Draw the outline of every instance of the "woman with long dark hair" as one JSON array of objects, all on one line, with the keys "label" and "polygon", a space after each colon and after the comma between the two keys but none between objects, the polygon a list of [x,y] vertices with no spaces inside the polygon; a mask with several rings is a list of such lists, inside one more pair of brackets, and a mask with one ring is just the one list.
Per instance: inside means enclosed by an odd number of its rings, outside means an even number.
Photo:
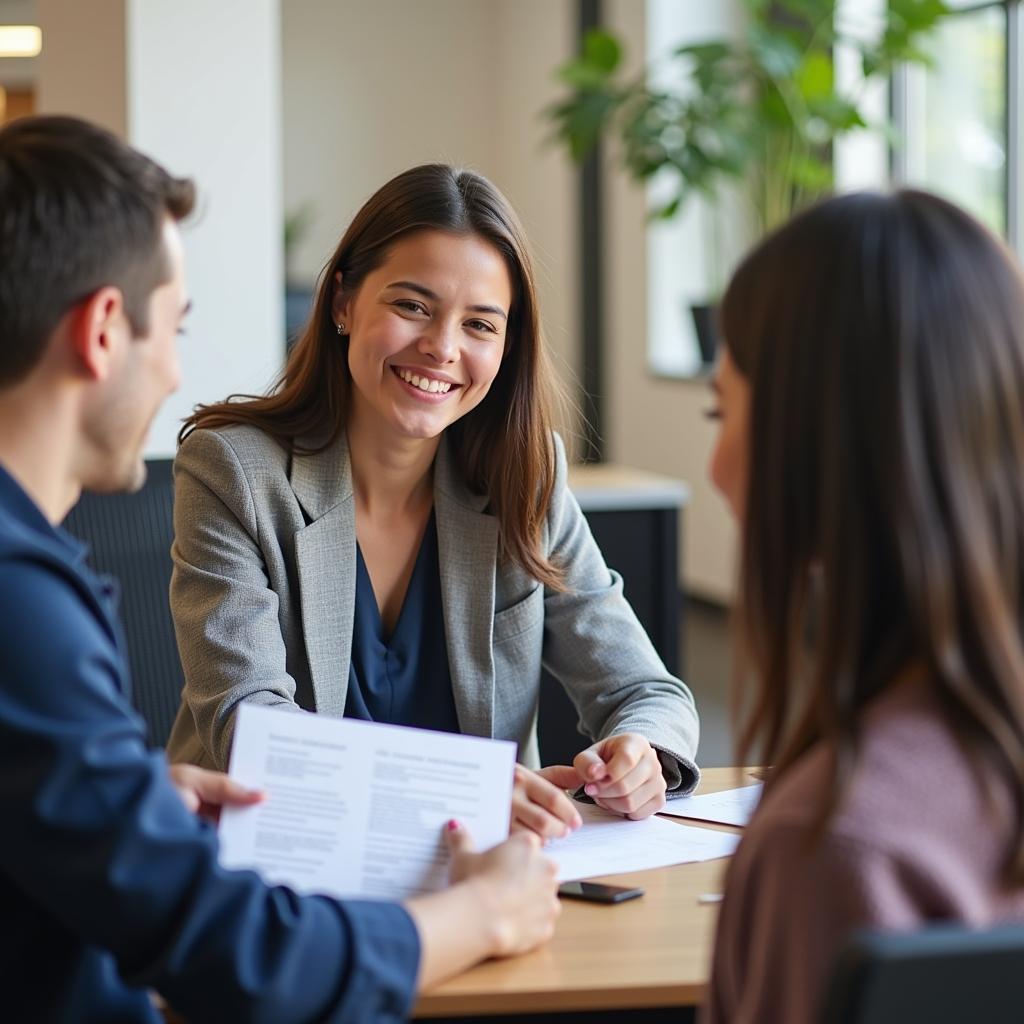
[{"label": "woman with long dark hair", "polygon": [[855,927],[906,929],[939,919],[983,924],[1024,917],[1024,282],[1006,247],[967,214],[935,196],[908,191],[838,197],[804,213],[757,246],[736,272],[720,309],[725,346],[714,383],[721,427],[710,473],[742,524],[739,695],[746,700],[739,762],[773,765],[760,805],[730,867],[721,914],[706,1022],[817,1021],[825,982],[842,939]]},{"label": "woman with long dark hair", "polygon": [[[684,794],[696,783],[697,718],[689,692],[663,665],[622,594],[622,580],[606,567],[566,483],[566,459],[551,422],[552,371],[547,366],[529,256],[519,221],[498,189],[475,173],[435,164],[411,169],[384,185],[358,212],[324,270],[310,321],[273,392],[200,408],[186,423],[176,464],[175,546],[171,601],[186,680],[183,706],[168,746],[175,757],[222,768],[227,762],[235,710],[242,701],[509,739],[520,746],[512,823],[546,837],[564,834],[579,818],[561,789],[583,785],[599,804],[641,818],[663,807],[666,789]],[[538,769],[536,719],[542,663],[566,688],[593,743],[569,765]]]}]

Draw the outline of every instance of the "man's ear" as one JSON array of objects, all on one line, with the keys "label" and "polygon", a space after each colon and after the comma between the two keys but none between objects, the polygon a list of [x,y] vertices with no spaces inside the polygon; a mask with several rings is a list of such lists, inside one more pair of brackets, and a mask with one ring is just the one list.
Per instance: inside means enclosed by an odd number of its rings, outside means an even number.
[{"label": "man's ear", "polygon": [[72,346],[82,369],[89,378],[96,380],[106,380],[117,353],[117,348],[127,330],[127,322],[124,312],[124,302],[122,292],[114,286],[104,286],[79,303],[72,313],[70,327]]},{"label": "man's ear", "polygon": [[343,285],[343,279],[341,271],[336,271],[334,275],[334,281],[331,304],[332,316],[335,324],[342,323],[347,324],[349,320],[349,296]]}]

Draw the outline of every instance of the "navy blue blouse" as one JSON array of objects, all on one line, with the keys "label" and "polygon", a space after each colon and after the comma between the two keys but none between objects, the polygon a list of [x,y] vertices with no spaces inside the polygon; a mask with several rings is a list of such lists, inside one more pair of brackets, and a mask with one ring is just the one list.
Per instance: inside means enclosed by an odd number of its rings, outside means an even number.
[{"label": "navy blue blouse", "polygon": [[443,617],[437,533],[432,511],[397,622],[390,639],[386,635],[371,581],[358,543],[356,549],[357,564],[355,606],[348,690],[344,715],[348,717],[396,725],[412,726],[456,733],[460,731],[452,690]]}]

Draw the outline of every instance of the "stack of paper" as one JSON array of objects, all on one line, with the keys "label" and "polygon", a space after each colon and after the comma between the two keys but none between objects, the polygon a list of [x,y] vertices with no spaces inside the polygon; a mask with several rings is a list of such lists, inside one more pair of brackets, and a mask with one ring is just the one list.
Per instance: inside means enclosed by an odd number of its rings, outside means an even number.
[{"label": "stack of paper", "polygon": [[560,881],[631,872],[685,863],[709,860],[732,855],[738,843],[739,835],[679,825],[654,816],[641,821],[625,819],[593,805],[579,804],[578,809],[583,819],[583,826],[568,837],[550,842],[544,852],[558,864]]}]

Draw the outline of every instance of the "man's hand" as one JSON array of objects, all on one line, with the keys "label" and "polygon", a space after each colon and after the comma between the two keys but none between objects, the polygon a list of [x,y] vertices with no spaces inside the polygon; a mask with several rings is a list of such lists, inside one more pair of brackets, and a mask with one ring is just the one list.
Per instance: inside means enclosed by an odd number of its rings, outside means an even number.
[{"label": "man's hand", "polygon": [[172,783],[188,809],[199,816],[214,823],[218,822],[221,808],[225,806],[246,806],[260,802],[264,795],[259,791],[249,789],[230,779],[226,774],[187,764],[169,765],[169,772]]}]

